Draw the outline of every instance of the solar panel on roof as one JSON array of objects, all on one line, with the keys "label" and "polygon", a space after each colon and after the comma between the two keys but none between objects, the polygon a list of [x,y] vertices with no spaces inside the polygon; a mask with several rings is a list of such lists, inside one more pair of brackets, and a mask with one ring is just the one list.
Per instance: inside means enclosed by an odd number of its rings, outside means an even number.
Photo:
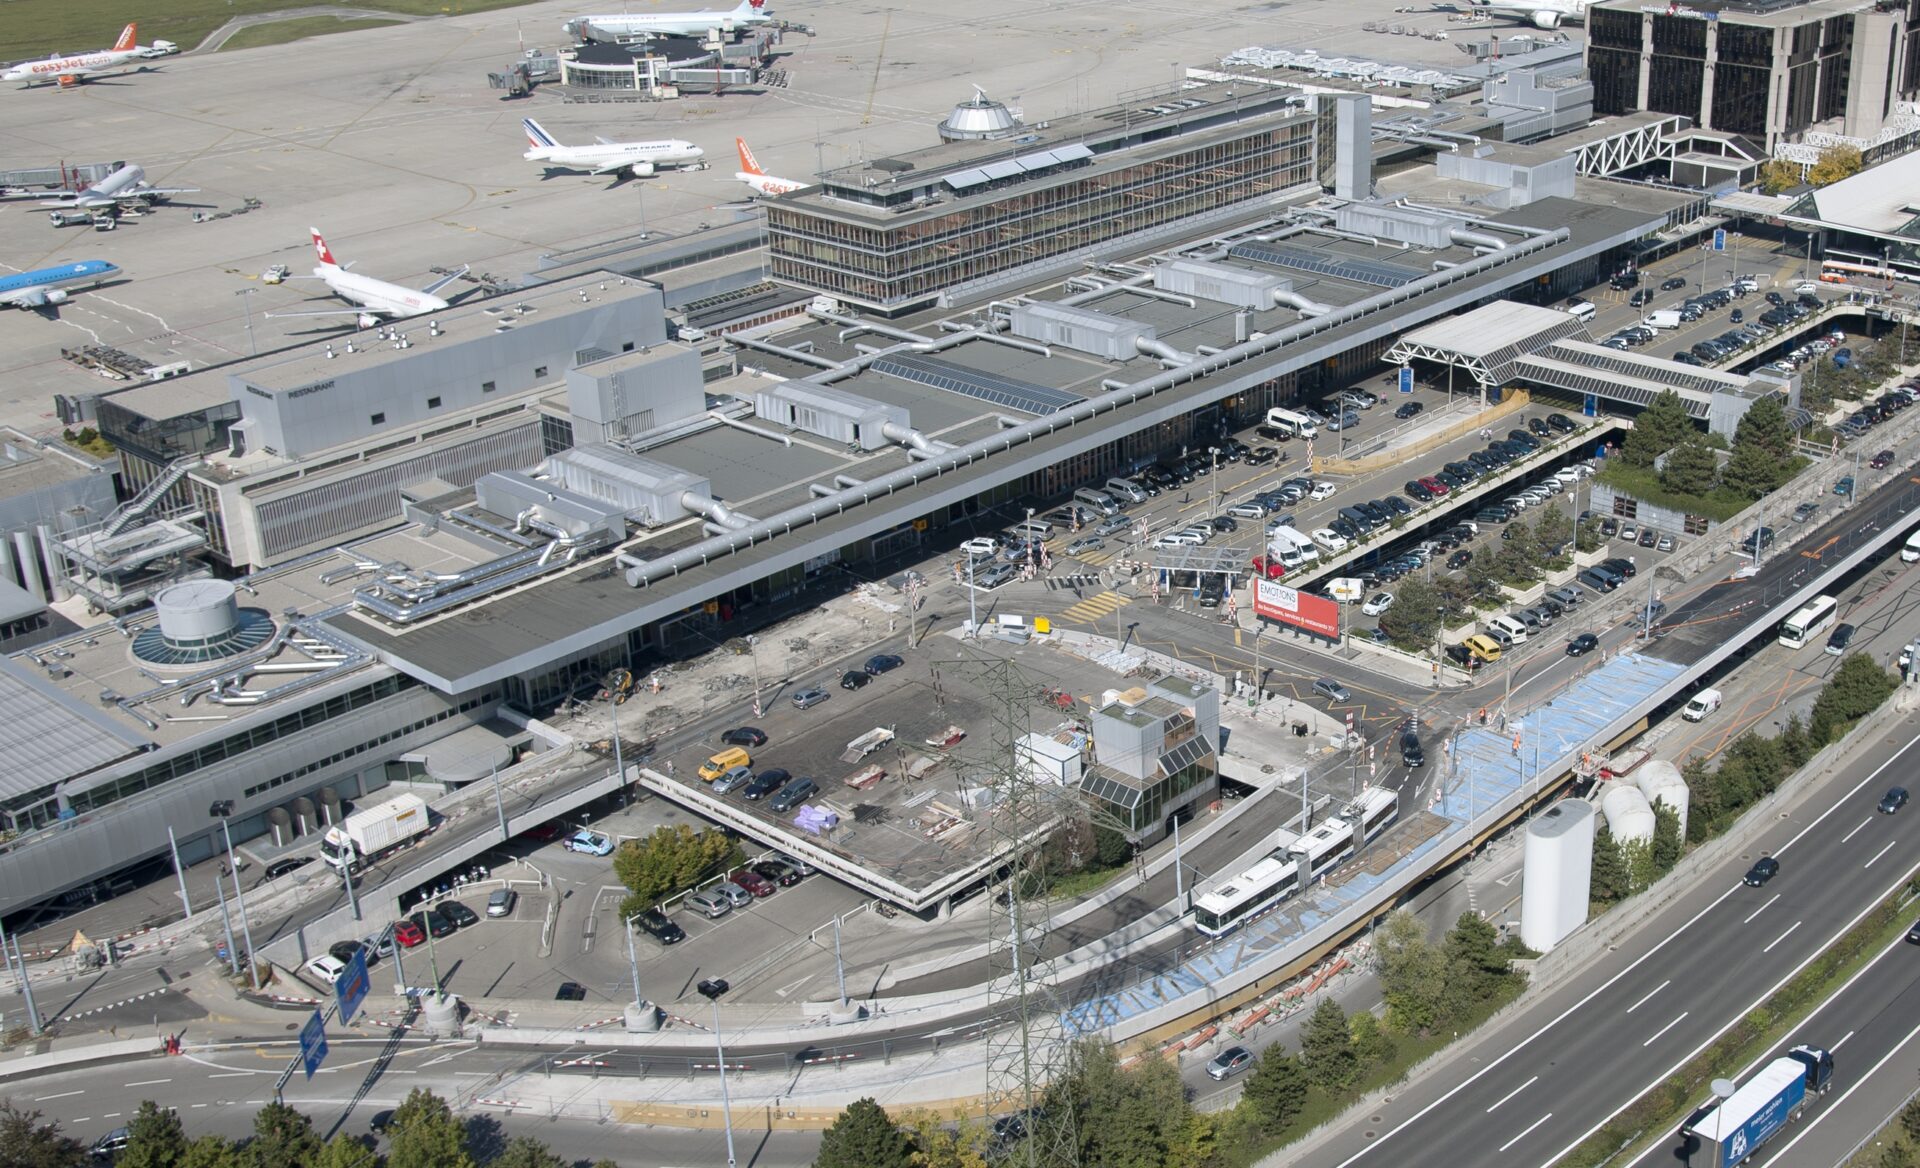
[{"label": "solar panel on roof", "polygon": [[1036,415],[1050,414],[1085,400],[1082,396],[1049,387],[1022,382],[928,357],[908,354],[883,358],[872,364],[875,371]]},{"label": "solar panel on roof", "polygon": [[978,168],[960,172],[947,176],[944,181],[952,190],[963,190],[988,181],[988,176]]},{"label": "solar panel on roof", "polygon": [[1015,162],[1008,159],[996,162],[990,163],[980,168],[982,173],[989,179],[1000,179],[1022,174],[1024,170]]},{"label": "solar panel on roof", "polygon": [[1381,261],[1345,257],[1333,258],[1305,249],[1251,243],[1234,246],[1228,253],[1232,256],[1318,274],[1335,276],[1361,283],[1390,288],[1403,286],[1427,274],[1423,271]]}]

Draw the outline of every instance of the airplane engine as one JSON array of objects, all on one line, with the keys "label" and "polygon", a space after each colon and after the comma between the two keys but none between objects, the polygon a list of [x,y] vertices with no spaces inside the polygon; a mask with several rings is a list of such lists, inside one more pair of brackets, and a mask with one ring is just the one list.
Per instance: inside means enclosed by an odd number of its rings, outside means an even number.
[{"label": "airplane engine", "polygon": [[43,301],[47,304],[58,304],[66,302],[70,298],[70,294],[64,289],[45,289]]},{"label": "airplane engine", "polygon": [[656,171],[653,163],[641,162],[632,165],[629,169],[633,177],[639,178],[652,177]]},{"label": "airplane engine", "polygon": [[357,318],[357,323],[360,328],[368,328],[373,327],[380,322],[380,318],[376,315],[369,313],[361,313]]},{"label": "airplane engine", "polygon": [[1541,10],[1533,13],[1533,23],[1539,28],[1549,30],[1556,29],[1560,26],[1563,14],[1557,11]]}]

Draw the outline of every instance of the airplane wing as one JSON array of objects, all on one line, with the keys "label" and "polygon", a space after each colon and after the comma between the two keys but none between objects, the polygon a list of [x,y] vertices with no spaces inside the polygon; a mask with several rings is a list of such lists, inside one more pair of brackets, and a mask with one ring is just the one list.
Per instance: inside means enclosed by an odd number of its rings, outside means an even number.
[{"label": "airplane wing", "polygon": [[462,267],[425,287],[422,292],[428,295],[435,295],[441,290],[467,274],[470,269],[470,265],[463,265]]},{"label": "airplane wing", "polygon": [[44,309],[52,302],[45,288],[27,288],[0,295],[0,305],[26,309]]},{"label": "airplane wing", "polygon": [[615,173],[635,165],[632,160],[620,160],[601,165],[592,169],[590,173],[596,175],[601,175]]},{"label": "airplane wing", "polygon": [[354,309],[321,310],[286,312],[271,312],[264,314],[267,318],[361,316],[380,316],[391,315],[382,310],[370,308],[356,308]]},{"label": "airplane wing", "polygon": [[201,188],[183,188],[143,187],[138,189],[127,191],[114,196],[118,200],[127,201],[192,193],[200,193]]},{"label": "airplane wing", "polygon": [[617,145],[614,141],[602,136],[596,136],[596,142],[601,145]]}]

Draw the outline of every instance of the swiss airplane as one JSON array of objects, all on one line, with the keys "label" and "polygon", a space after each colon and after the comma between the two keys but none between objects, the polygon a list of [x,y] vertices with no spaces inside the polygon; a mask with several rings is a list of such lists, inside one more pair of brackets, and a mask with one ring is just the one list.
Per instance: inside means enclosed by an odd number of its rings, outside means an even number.
[{"label": "swiss airplane", "polygon": [[36,83],[55,83],[66,77],[78,78],[115,69],[137,59],[144,59],[179,51],[170,41],[157,40],[150,46],[142,47],[137,42],[137,22],[125,26],[119,38],[110,49],[72,54],[58,54],[44,59],[19,63],[0,74],[0,81],[21,81],[29,87]]},{"label": "swiss airplane", "polygon": [[70,209],[86,209],[104,207],[125,202],[154,202],[176,194],[198,193],[199,188],[157,187],[146,181],[143,167],[128,163],[94,184],[78,191],[52,192],[55,198],[39,202],[39,206]]},{"label": "swiss airplane", "polygon": [[774,15],[765,9],[766,0],[742,0],[732,11],[711,11],[641,14],[613,14],[581,17],[563,24],[564,32],[577,40],[593,39],[612,40],[650,35],[673,35],[700,36],[712,30],[732,32],[771,22]]},{"label": "swiss airplane", "polygon": [[737,137],[736,143],[741,169],[735,177],[763,196],[772,197],[808,187],[814,184],[770,176],[763,171],[743,138]]},{"label": "swiss airplane", "polygon": [[69,289],[85,284],[98,284],[119,273],[120,269],[109,261],[88,260],[0,277],[0,307],[46,310],[69,299]]},{"label": "swiss airplane", "polygon": [[370,327],[382,318],[406,318],[449,309],[451,303],[435,294],[467,273],[468,267],[464,266],[420,290],[347,271],[349,265],[338,264],[317,228],[309,228],[319,262],[311,277],[290,277],[296,279],[313,278],[325,282],[332,294],[362,307],[347,309],[266,313],[268,317],[307,317],[356,316],[360,327]]},{"label": "swiss airplane", "polygon": [[600,137],[593,146],[564,146],[531,117],[522,122],[531,147],[523,156],[526,160],[547,163],[550,169],[585,170],[593,174],[616,174],[625,170],[635,177],[647,177],[664,168],[702,168],[704,151],[691,143],[677,139],[618,143]]},{"label": "swiss airplane", "polygon": [[1543,29],[1555,29],[1568,22],[1584,23],[1590,0],[1469,0],[1472,7],[1492,14],[1514,17]]}]

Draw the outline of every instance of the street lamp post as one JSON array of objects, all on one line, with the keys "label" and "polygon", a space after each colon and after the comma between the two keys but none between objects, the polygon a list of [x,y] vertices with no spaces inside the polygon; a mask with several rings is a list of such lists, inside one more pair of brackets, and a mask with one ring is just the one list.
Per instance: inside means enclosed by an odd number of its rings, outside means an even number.
[{"label": "street lamp post", "polygon": [[705,979],[696,986],[698,992],[709,999],[713,1006],[714,1026],[723,1108],[723,1119],[727,1151],[727,1168],[735,1168],[736,1160],[731,1122],[730,1103],[726,1078],[726,1068],[720,1018],[718,1010],[718,1000],[730,988],[728,982],[723,979]]},{"label": "street lamp post", "polygon": [[228,868],[233,880],[240,911],[243,935],[247,950],[248,971],[251,985],[256,991],[261,988],[254,946],[251,939],[249,919],[239,878],[230,832],[230,817],[235,804],[230,800],[219,800],[210,807],[210,814],[220,819],[228,860]]},{"label": "street lamp post", "polygon": [[[753,713],[756,718],[761,716],[763,712],[761,701],[761,690],[762,686],[757,657],[757,647],[758,637],[748,634],[744,639],[748,642],[750,653],[750,659],[754,682],[752,707]],[[908,615],[911,623],[911,608]]]},{"label": "street lamp post", "polygon": [[969,605],[969,637],[978,640],[977,591],[975,584],[975,567],[978,559],[969,552],[967,558],[967,582]]},{"label": "street lamp post", "polygon": [[1221,491],[1218,474],[1220,449],[1218,446],[1210,446],[1209,451],[1212,461],[1213,494],[1214,498],[1212,510],[1216,512],[1220,509]]},{"label": "street lamp post", "polygon": [[1265,626],[1256,612],[1253,634],[1254,644],[1254,692],[1249,702],[1250,706],[1257,708],[1264,700],[1264,672],[1261,654]]},{"label": "street lamp post", "polygon": [[237,291],[233,294],[242,298],[245,312],[246,329],[249,341],[250,355],[257,355],[257,348],[251,315],[251,296],[258,290],[252,286]]},{"label": "street lamp post", "polygon": [[639,1010],[644,1010],[646,1003],[642,995],[633,930],[633,922],[640,914],[636,913],[626,918],[624,922],[630,965],[635,1007]]}]

